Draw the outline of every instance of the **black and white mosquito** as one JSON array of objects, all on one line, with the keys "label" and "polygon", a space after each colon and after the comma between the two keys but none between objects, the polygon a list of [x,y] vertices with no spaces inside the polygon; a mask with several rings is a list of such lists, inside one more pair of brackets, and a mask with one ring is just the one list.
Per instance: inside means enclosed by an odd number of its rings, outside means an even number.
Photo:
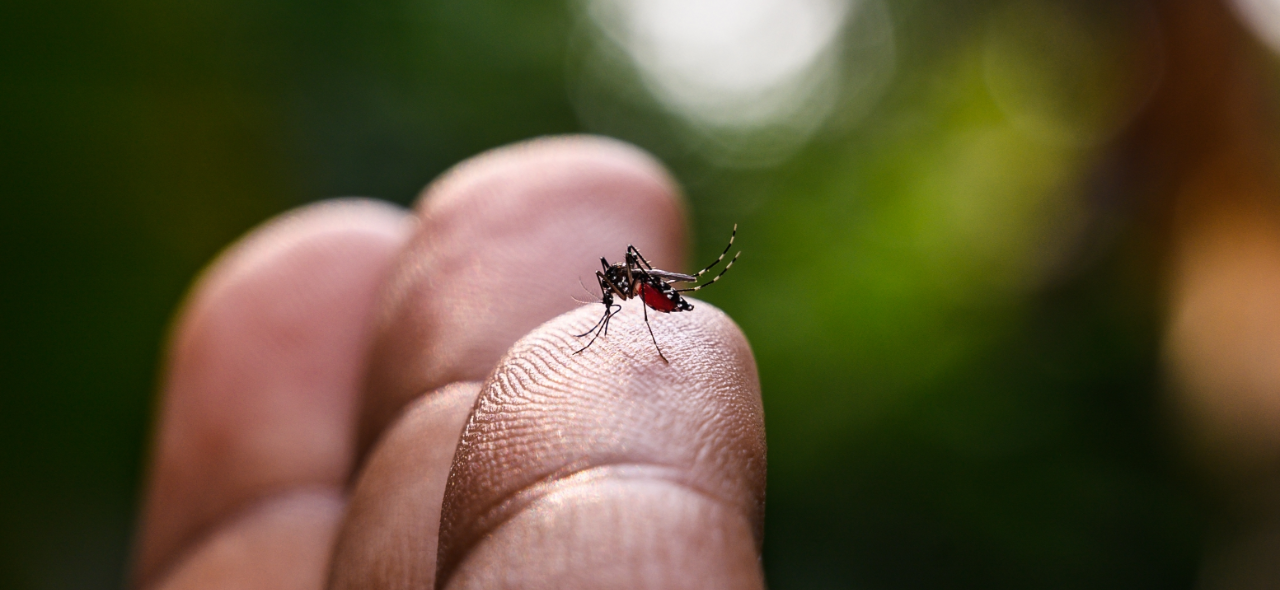
[{"label": "black and white mosquito", "polygon": [[573,354],[581,353],[591,346],[600,335],[607,334],[609,320],[623,309],[614,299],[626,300],[636,297],[642,300],[645,323],[660,357],[668,362],[656,340],[647,316],[647,309],[651,308],[663,313],[690,311],[694,308],[680,293],[695,292],[717,281],[729,270],[740,255],[740,250],[715,277],[704,283],[685,288],[674,288],[674,283],[696,283],[707,273],[720,264],[734,243],[737,225],[735,224],[729,241],[726,247],[714,262],[694,274],[675,273],[654,268],[634,246],[628,245],[623,262],[611,264],[602,256],[601,260],[602,270],[595,272],[602,293],[601,302],[605,307],[605,313],[593,328],[575,337],[581,338],[596,333],[586,345]]}]

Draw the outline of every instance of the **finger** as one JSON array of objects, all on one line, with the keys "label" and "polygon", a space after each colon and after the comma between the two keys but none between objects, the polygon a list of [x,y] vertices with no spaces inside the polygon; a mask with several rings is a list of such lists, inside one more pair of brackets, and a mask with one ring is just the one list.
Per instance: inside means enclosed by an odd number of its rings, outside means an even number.
[{"label": "finger", "polygon": [[717,309],[699,302],[694,311],[651,318],[653,331],[671,364],[661,361],[635,304],[616,317],[608,335],[582,354],[574,354],[580,342],[573,335],[593,325],[599,310],[587,306],[551,321],[517,343],[486,382],[462,436],[449,479],[441,514],[437,587],[458,588],[538,587],[571,588],[747,588],[764,586],[758,558],[761,537],[765,478],[765,438],[758,378],[750,347],[734,323]]},{"label": "finger", "polygon": [[156,440],[140,531],[135,574],[137,583],[148,586],[179,555],[211,535],[218,525],[267,497],[301,487],[339,488],[347,478],[353,455],[355,401],[370,337],[371,315],[379,284],[408,235],[409,218],[396,208],[368,201],[346,201],[309,207],[268,223],[222,255],[198,282],[178,319],[170,348]]},{"label": "finger", "polygon": [[429,188],[417,209],[421,223],[408,249],[403,253],[382,304],[360,421],[360,448],[363,452],[411,399],[452,382],[483,379],[510,345],[537,325],[578,305],[572,297],[600,296],[583,291],[582,283],[593,284],[601,255],[621,257],[628,243],[637,245],[653,262],[676,267],[682,259],[684,242],[683,211],[672,180],[652,158],[637,149],[615,141],[590,136],[538,140],[497,150],[463,163]]},{"label": "finger", "polygon": [[271,497],[218,527],[175,563],[157,586],[161,590],[251,589],[276,590],[317,590],[323,587],[329,553],[343,506],[340,493],[334,489],[306,490]]},{"label": "finger", "polygon": [[457,383],[418,399],[383,437],[362,470],[350,496],[346,518],[334,550],[329,590],[377,588],[432,588],[436,571],[437,538],[441,504],[451,463],[460,433],[480,389],[480,382]]}]

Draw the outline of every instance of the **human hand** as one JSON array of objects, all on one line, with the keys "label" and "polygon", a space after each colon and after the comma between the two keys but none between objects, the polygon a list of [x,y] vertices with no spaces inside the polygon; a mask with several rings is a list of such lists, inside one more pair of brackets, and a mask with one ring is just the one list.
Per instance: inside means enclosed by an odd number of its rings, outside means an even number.
[{"label": "human hand", "polygon": [[765,461],[763,419],[754,359],[742,334],[726,315],[699,301],[694,311],[650,318],[670,364],[660,360],[634,302],[611,323],[609,334],[580,355],[578,335],[600,318],[600,305],[577,308],[572,298],[603,255],[617,257],[632,242],[660,267],[677,269],[685,251],[681,204],[670,177],[651,159],[626,145],[594,138],[558,138],[504,148],[464,163],[429,187],[414,216],[367,200],[321,203],[269,222],[223,254],[197,283],[176,321],[169,352],[136,557],[135,585],[146,588],[324,588],[541,587],[759,588]]}]

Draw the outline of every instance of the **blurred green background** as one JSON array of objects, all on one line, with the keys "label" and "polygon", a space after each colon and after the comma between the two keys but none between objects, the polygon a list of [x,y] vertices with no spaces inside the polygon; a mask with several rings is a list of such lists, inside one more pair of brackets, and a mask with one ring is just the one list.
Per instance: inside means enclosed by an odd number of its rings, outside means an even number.
[{"label": "blurred green background", "polygon": [[1116,144],[1159,81],[1159,21],[1146,2],[843,0],[772,2],[701,3],[748,16],[712,20],[676,2],[513,0],[359,2],[274,0],[160,3],[137,0],[12,0],[0,9],[3,85],[4,390],[0,401],[0,588],[117,588],[124,578],[164,334],[187,284],[218,251],[255,224],[291,207],[333,196],[374,196],[405,204],[447,167],[488,148],[544,134],[592,131],[632,141],[663,158],[688,190],[698,261],[714,256],[735,221],[744,255],[731,278],[705,294],[739,321],[756,349],[765,395],[770,453],[765,565],[772,588],[1185,588],[1194,585],[1211,509],[1162,416],[1156,246],[1116,163]]}]

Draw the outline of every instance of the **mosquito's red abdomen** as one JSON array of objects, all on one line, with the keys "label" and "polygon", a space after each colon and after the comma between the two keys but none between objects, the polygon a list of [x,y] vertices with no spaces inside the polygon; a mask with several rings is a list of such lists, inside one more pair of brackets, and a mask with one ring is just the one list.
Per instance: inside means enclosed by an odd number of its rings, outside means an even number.
[{"label": "mosquito's red abdomen", "polygon": [[664,313],[668,313],[676,309],[676,303],[663,294],[657,289],[647,284],[641,283],[640,288],[641,294],[644,304],[651,308]]},{"label": "mosquito's red abdomen", "polygon": [[[624,255],[624,262],[610,264],[604,256],[600,260],[602,268],[595,273],[601,293],[601,301],[605,309],[600,319],[590,330],[575,336],[581,338],[594,333],[587,345],[573,353],[578,354],[586,350],[601,336],[607,334],[610,319],[623,310],[622,306],[614,303],[614,296],[624,301],[637,297],[642,300],[645,324],[660,358],[667,362],[650,325],[647,312],[650,308],[663,313],[692,311],[695,307],[680,294],[695,292],[718,281],[737,260],[740,251],[710,280],[697,284],[701,277],[720,264],[733,245],[737,227],[736,223],[725,248],[714,262],[693,274],[676,273],[655,268],[633,245],[629,245]],[[678,289],[674,287],[675,283],[692,283],[693,285]]]}]

